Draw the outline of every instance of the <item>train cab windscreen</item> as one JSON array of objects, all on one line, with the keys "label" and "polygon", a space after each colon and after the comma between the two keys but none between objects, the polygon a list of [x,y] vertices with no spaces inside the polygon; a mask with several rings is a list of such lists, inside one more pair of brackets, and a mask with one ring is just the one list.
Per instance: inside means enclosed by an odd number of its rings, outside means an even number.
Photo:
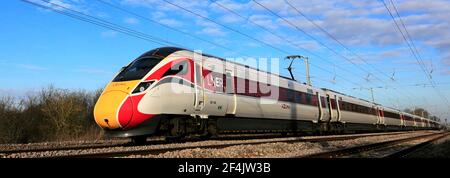
[{"label": "train cab windscreen", "polygon": [[158,57],[144,57],[146,58],[141,58],[136,60],[122,70],[113,81],[114,82],[137,80],[141,79],[155,66],[159,63],[162,59]]}]

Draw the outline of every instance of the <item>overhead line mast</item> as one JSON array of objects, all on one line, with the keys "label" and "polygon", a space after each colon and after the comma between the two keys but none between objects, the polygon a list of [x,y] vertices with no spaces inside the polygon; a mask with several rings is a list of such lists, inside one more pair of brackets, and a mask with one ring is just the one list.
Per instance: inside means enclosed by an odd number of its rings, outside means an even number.
[{"label": "overhead line mast", "polygon": [[287,56],[286,59],[291,60],[289,67],[287,69],[290,73],[291,76],[293,80],[295,80],[293,75],[292,72],[292,65],[294,60],[297,59],[304,59],[305,61],[305,65],[306,77],[307,85],[312,86],[310,77],[309,68],[309,58],[304,56],[298,55],[290,55],[292,56]]}]

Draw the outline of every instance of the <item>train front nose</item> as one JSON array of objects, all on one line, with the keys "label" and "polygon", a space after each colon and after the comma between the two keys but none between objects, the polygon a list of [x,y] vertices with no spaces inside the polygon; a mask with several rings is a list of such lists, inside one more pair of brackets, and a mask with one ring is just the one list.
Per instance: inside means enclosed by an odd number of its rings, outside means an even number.
[{"label": "train front nose", "polygon": [[103,128],[108,129],[112,129],[125,128],[131,120],[133,115],[133,104],[131,99],[127,93],[122,91],[109,91],[102,94],[96,104],[94,111],[94,115],[96,123]]}]

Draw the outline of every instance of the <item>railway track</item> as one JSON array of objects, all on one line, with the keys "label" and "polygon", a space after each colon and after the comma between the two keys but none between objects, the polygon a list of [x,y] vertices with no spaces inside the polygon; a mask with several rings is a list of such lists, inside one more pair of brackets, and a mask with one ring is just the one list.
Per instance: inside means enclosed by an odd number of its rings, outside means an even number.
[{"label": "railway track", "polygon": [[[126,143],[121,142],[123,143],[109,144],[93,144],[77,145],[71,146],[51,147],[44,147],[19,149],[1,150],[0,151],[0,155],[3,154],[28,153],[26,152],[39,152],[58,151],[71,150],[92,149],[97,149],[115,147],[124,147],[135,146],[130,143],[126,142]],[[159,144],[166,143],[165,141],[161,140],[150,140],[152,141],[147,141],[146,144]]]},{"label": "railway track", "polygon": [[[94,149],[87,153],[73,154],[63,154],[47,156],[40,156],[40,158],[90,158],[113,157],[121,157],[133,155],[154,155],[162,153],[182,150],[189,149],[220,149],[222,148],[240,145],[254,145],[278,142],[292,143],[299,142],[321,142],[354,139],[364,137],[391,135],[406,134],[412,131],[405,132],[399,132],[377,133],[356,134],[346,135],[335,135],[321,136],[299,137],[294,137],[282,138],[277,140],[273,140],[273,138],[266,138],[262,139],[255,136],[250,136],[243,140],[241,137],[232,136],[213,139],[211,140],[230,140],[231,138],[240,139],[238,140],[233,140],[234,142],[230,143],[218,144],[196,145],[189,145],[187,146],[182,144],[190,144],[186,143],[172,145],[166,144],[170,146],[165,147],[165,144],[159,143],[163,147],[159,148],[148,148],[141,146],[130,146],[130,145],[110,147],[92,148],[86,148],[89,149]],[[132,150],[120,150],[120,147],[132,147]],[[80,150],[77,152],[84,151],[85,150]]]},{"label": "railway track", "polygon": [[[435,133],[417,136],[399,139],[380,142],[363,145],[346,148],[335,150],[322,152],[310,155],[302,156],[296,158],[349,158],[362,157],[366,158],[371,157],[385,157],[389,158],[398,157],[402,157],[402,155],[409,153],[426,145],[430,143],[446,136],[450,134],[449,132],[438,132],[440,133]],[[413,144],[413,146],[404,146],[401,148],[395,147],[399,145],[410,142],[418,141],[421,140],[427,140],[417,144]],[[388,156],[383,156],[382,154],[386,155]]]},{"label": "railway track", "polygon": [[[13,154],[17,153],[38,152],[60,151],[69,150],[95,149],[118,147],[129,147],[138,146],[130,143],[121,142],[116,144],[110,143],[104,144],[89,144],[69,146],[54,147],[43,147],[18,149],[0,150],[0,154]],[[348,135],[339,135],[323,136],[312,139],[307,137],[306,140],[311,142],[328,141],[331,139],[337,140],[342,139],[351,139],[363,137],[367,136],[390,135],[401,134],[411,132],[409,131],[405,132],[399,132],[377,133],[358,134]],[[259,135],[250,135],[246,136],[232,135],[225,135],[221,137],[210,139],[211,140],[240,140],[263,139],[278,138],[282,138],[299,137],[297,136],[284,136],[271,134],[263,134]],[[167,144],[171,142],[166,140],[156,138],[147,141],[144,145],[154,145]],[[200,141],[206,141],[196,138],[187,138],[189,139],[182,140],[181,143]]]},{"label": "railway track", "polygon": [[419,144],[409,147],[393,153],[389,155],[385,156],[385,158],[403,158],[408,156],[414,152],[438,142],[442,139],[443,139],[450,135],[450,133],[446,133],[428,140]]}]

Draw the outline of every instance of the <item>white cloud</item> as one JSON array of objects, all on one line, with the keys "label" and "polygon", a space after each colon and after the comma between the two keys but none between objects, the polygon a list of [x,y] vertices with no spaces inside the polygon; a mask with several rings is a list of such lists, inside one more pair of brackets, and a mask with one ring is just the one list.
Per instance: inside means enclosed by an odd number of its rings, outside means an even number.
[{"label": "white cloud", "polygon": [[138,24],[139,22],[139,20],[135,18],[129,17],[127,18],[126,18],[122,21],[124,21],[124,23],[132,25]]},{"label": "white cloud", "polygon": [[184,25],[184,23],[177,19],[168,17],[165,12],[157,11],[151,14],[153,20],[158,22],[164,25],[166,25],[172,27],[180,27]]},{"label": "white cloud", "polygon": [[126,5],[139,6],[150,7],[154,7],[155,3],[159,2],[157,1],[159,0],[122,0],[121,3],[122,4]]},{"label": "white cloud", "polygon": [[223,31],[222,30],[218,25],[212,22],[208,21],[201,20],[197,20],[196,23],[197,25],[201,27],[201,30],[198,32],[197,33],[201,34],[205,34],[211,36],[225,36],[227,33]]},{"label": "white cloud", "polygon": [[35,65],[29,64],[18,64],[17,66],[20,68],[33,71],[41,71],[48,70],[47,68]]},{"label": "white cloud", "polygon": [[278,25],[274,23],[271,17],[266,15],[261,15],[257,14],[255,15],[251,15],[248,19],[249,21],[259,25],[265,27],[265,28],[274,29],[278,28]]},{"label": "white cloud", "polygon": [[210,8],[214,10],[218,10],[224,12],[228,12],[227,10],[221,7],[222,6],[233,11],[235,11],[244,10],[248,8],[248,4],[239,3],[234,1],[228,0],[217,0],[216,2],[211,4]]},{"label": "white cloud", "polygon": [[[67,8],[72,8],[72,5],[63,1],[64,0],[50,0],[50,3],[57,4],[55,5],[61,6]],[[54,8],[58,8],[60,7],[56,7]]]},{"label": "white cloud", "polygon": [[155,19],[159,19],[167,16],[166,15],[165,13],[160,11],[157,11],[152,13],[152,17]]},{"label": "white cloud", "polygon": [[110,18],[110,15],[108,13],[104,12],[98,12],[96,13],[98,17],[103,18]]},{"label": "white cloud", "polygon": [[272,34],[265,34],[261,37],[262,41],[263,41],[269,44],[276,45],[285,44],[286,42],[282,39]]},{"label": "white cloud", "polygon": [[201,31],[197,32],[199,33],[211,36],[224,36],[227,34],[220,29],[221,28],[213,27],[207,27],[203,28]]},{"label": "white cloud", "polygon": [[[337,39],[351,49],[354,48],[367,47],[384,48],[390,46],[407,47],[400,33],[398,32],[384,6],[380,1],[364,0],[307,1],[287,0],[296,8],[331,34]],[[410,34],[418,48],[430,47],[441,53],[441,58],[440,62],[443,66],[450,67],[450,46],[448,42],[450,38],[450,10],[450,1],[442,0],[436,0],[425,3],[420,0],[400,0],[394,2]],[[187,3],[181,0],[171,0],[169,1],[207,17],[216,19],[225,24],[232,24],[247,23],[243,19],[218,6],[217,2],[247,18],[253,22],[276,31],[278,35],[287,36],[294,34],[302,36],[304,40],[311,40],[279,18],[274,16],[252,1],[245,1],[219,0],[215,3],[196,0]],[[185,18],[196,21],[196,25],[202,28],[197,33],[206,34],[212,36],[224,36],[229,31],[223,31],[222,27],[210,22],[205,21],[200,18],[163,1],[151,0],[122,0],[124,4],[147,7],[157,11],[152,15],[158,19],[167,19],[167,14],[179,14],[181,18]],[[258,2],[280,15],[315,37],[330,45],[336,43],[293,9],[286,4],[285,0],[258,0]],[[382,52],[378,57],[392,57],[396,52]],[[317,44],[305,43],[300,45],[310,48]],[[171,20],[165,20],[167,24],[177,25]],[[275,38],[270,38],[266,36],[266,40],[277,42]],[[172,17],[169,19],[180,20]],[[406,55],[412,56],[406,51]],[[386,3],[391,7],[390,2]],[[260,29],[255,27],[252,29]]]},{"label": "white cloud", "polygon": [[[43,6],[59,11],[64,11],[73,10],[78,11],[83,13],[87,13],[88,12],[88,8],[84,6],[84,1],[80,0],[51,0],[47,2],[39,0],[28,0],[31,2],[42,5]],[[43,11],[47,11],[49,10],[45,10]]]},{"label": "white cloud", "polygon": [[218,27],[218,25],[212,22],[203,20],[204,19],[201,19],[196,21],[196,25],[198,25],[204,27]]},{"label": "white cloud", "polygon": [[236,23],[244,21],[242,18],[236,15],[232,14],[225,14],[227,15],[222,15],[224,16],[220,17],[220,21],[226,23]]},{"label": "white cloud", "polygon": [[122,4],[131,6],[144,7],[154,10],[162,11],[167,12],[173,13],[177,13],[187,17],[196,17],[196,16],[176,6],[180,6],[181,7],[189,10],[206,17],[209,16],[208,10],[209,11],[208,5],[209,7],[209,1],[199,0],[192,0],[187,3],[183,0],[172,0],[168,1],[171,3],[164,2],[166,1],[154,0],[122,0],[121,3]]},{"label": "white cloud", "polygon": [[109,30],[107,31],[105,31],[101,32],[101,37],[108,38],[116,37],[118,34],[118,32],[117,31]]},{"label": "white cloud", "polygon": [[180,21],[174,19],[164,18],[163,19],[159,19],[158,21],[163,24],[171,27],[179,27],[183,26],[183,23]]},{"label": "white cloud", "polygon": [[[286,9],[286,7],[285,3],[279,0],[259,0],[258,3],[261,4],[267,8],[276,11],[282,11]],[[265,9],[257,4],[253,2],[251,2],[251,8],[254,10],[261,11],[265,11]]]},{"label": "white cloud", "polygon": [[320,48],[318,44],[316,43],[318,42],[313,41],[298,40],[294,41],[295,42],[293,43],[297,46],[301,47],[305,49],[312,50],[316,50]]},{"label": "white cloud", "polygon": [[82,66],[76,71],[83,73],[90,74],[103,74],[110,75],[113,73],[108,71],[103,70],[90,67]]},{"label": "white cloud", "polygon": [[248,42],[243,45],[245,46],[253,48],[260,47],[261,47],[261,44],[259,43],[252,42]]}]

